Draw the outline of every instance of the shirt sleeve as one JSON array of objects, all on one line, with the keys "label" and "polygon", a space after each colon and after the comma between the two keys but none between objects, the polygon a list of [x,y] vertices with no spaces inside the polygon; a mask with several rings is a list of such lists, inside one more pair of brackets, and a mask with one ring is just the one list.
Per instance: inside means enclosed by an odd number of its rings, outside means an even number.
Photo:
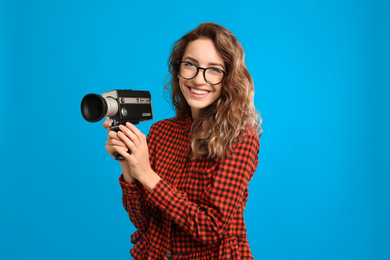
[{"label": "shirt sleeve", "polygon": [[130,183],[125,183],[124,179],[122,174],[119,179],[119,182],[122,189],[122,201],[123,205],[129,216],[131,221],[138,231],[144,233],[148,229],[149,223],[149,219],[148,208],[146,200],[146,195],[143,186],[136,180]]},{"label": "shirt sleeve", "polygon": [[[150,210],[150,203],[146,199],[148,192],[140,182],[136,180],[130,183],[126,183],[124,179],[122,174],[119,179],[119,182],[122,189],[122,202],[124,207],[128,214],[131,221],[137,230],[132,237],[132,243],[135,244],[142,233],[146,233],[147,229],[149,228],[150,216],[149,212]],[[155,163],[154,154],[154,146],[150,144],[152,139],[154,139],[154,131],[153,125],[147,138],[149,149],[150,162],[153,169],[154,167],[154,161]]]},{"label": "shirt sleeve", "polygon": [[248,188],[249,182],[253,175],[258,163],[258,154],[260,145],[258,135],[254,133],[244,136],[241,142],[235,144],[232,151],[228,157],[220,161],[217,167],[210,183],[203,194],[201,201],[197,204],[189,201],[187,194],[177,189],[165,180],[161,179],[154,188],[147,198],[147,200],[165,213],[168,217],[182,228],[191,234],[195,239],[204,243],[214,243],[222,239],[232,219],[240,206],[244,206],[243,202],[245,194]]}]

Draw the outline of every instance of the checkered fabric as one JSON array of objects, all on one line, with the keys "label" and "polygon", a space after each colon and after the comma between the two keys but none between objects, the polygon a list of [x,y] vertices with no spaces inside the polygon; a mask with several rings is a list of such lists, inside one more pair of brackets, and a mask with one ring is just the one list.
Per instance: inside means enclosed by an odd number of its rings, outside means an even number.
[{"label": "checkered fabric", "polygon": [[148,136],[148,142],[151,168],[162,178],[150,193],[136,180],[129,184],[125,183],[122,175],[119,180],[123,193],[123,204],[137,230],[131,237],[131,241],[134,245],[130,251],[131,256],[136,259],[253,259],[247,239],[246,229],[243,214],[248,196],[248,186],[257,166],[260,143],[257,133],[253,131],[246,132],[238,141],[234,143],[232,151],[228,151],[225,159],[216,159],[206,158],[195,160],[190,160],[190,128],[193,121],[189,116],[181,119],[169,119],[158,122],[153,125]]}]

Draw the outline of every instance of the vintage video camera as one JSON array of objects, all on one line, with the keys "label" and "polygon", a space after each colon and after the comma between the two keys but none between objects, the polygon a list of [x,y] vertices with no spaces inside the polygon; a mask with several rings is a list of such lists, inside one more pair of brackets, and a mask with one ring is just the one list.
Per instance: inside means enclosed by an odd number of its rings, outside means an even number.
[{"label": "vintage video camera", "polygon": [[[153,119],[151,96],[149,91],[125,90],[113,90],[102,94],[101,96],[97,94],[88,94],[83,97],[81,104],[81,113],[85,120],[89,122],[97,122],[105,117],[112,122],[111,130],[118,132],[119,130],[119,125],[124,125],[128,122],[133,124],[137,124],[141,121],[145,121]],[[124,158],[116,153],[116,159],[120,160]]]}]

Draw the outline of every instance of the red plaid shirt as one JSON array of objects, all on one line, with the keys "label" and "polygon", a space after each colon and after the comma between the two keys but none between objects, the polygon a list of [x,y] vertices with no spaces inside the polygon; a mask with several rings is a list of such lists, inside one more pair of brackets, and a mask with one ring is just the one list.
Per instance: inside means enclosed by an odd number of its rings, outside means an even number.
[{"label": "red plaid shirt", "polygon": [[131,237],[131,241],[134,245],[130,251],[131,256],[136,259],[253,259],[247,239],[246,229],[243,214],[248,196],[248,186],[258,164],[259,138],[256,132],[248,132],[233,145],[233,150],[227,153],[225,160],[205,158],[194,161],[190,159],[190,136],[189,132],[192,122],[190,116],[179,120],[169,119],[158,122],[153,125],[148,136],[148,142],[151,168],[162,178],[150,193],[136,180],[129,184],[125,183],[121,175],[120,182],[123,193],[123,204],[137,230]]}]

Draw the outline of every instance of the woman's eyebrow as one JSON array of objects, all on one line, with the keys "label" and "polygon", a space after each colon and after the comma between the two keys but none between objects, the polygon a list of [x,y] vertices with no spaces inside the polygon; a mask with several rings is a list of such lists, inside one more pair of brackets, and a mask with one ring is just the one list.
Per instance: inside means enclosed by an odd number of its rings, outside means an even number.
[{"label": "woman's eyebrow", "polygon": [[189,56],[187,56],[183,58],[183,60],[188,59],[196,63],[199,62],[197,60]]},{"label": "woman's eyebrow", "polygon": [[[223,68],[225,67],[221,64],[219,63],[210,62],[212,63],[208,63],[208,66],[219,66]],[[198,61],[196,59],[189,56],[187,56],[183,58],[183,60],[188,59],[194,62],[194,63],[198,63]]]},{"label": "woman's eyebrow", "polygon": [[221,64],[219,63],[209,63],[209,66],[219,66],[223,68],[225,67]]}]

